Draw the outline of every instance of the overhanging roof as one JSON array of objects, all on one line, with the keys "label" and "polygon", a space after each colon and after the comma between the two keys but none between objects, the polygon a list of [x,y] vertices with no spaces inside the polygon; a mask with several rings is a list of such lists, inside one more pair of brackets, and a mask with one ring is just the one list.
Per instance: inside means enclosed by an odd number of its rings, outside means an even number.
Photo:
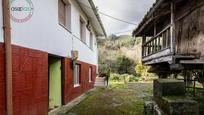
[{"label": "overhanging roof", "polygon": [[77,0],[78,3],[87,16],[95,31],[97,36],[103,36],[107,37],[107,35],[104,27],[100,17],[97,11],[97,9],[92,0]]},{"label": "overhanging roof", "polygon": [[144,29],[144,25],[145,25],[151,22],[151,19],[150,19],[154,13],[160,6],[162,3],[165,3],[163,2],[167,0],[156,0],[156,1],[147,13],[144,17],[141,22],[138,26],[133,32],[133,34],[132,32],[133,36],[138,36],[143,29]]}]

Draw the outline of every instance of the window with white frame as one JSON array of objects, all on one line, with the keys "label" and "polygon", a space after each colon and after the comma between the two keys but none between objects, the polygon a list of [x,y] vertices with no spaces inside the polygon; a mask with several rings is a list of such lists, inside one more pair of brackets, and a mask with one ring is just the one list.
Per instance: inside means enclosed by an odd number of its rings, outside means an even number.
[{"label": "window with white frame", "polygon": [[59,24],[66,28],[66,29],[70,29],[71,27],[71,5],[68,1],[62,0],[58,0],[58,14]]},{"label": "window with white frame", "polygon": [[92,67],[89,67],[89,82],[92,82]]},{"label": "window with white frame", "polygon": [[80,65],[76,64],[74,68],[74,87],[76,87],[80,85]]},{"label": "window with white frame", "polygon": [[90,32],[90,37],[89,46],[92,50],[93,48],[93,36],[92,32]]},{"label": "window with white frame", "polygon": [[86,27],[85,22],[82,18],[81,16],[80,18],[80,38],[82,42],[86,43]]}]

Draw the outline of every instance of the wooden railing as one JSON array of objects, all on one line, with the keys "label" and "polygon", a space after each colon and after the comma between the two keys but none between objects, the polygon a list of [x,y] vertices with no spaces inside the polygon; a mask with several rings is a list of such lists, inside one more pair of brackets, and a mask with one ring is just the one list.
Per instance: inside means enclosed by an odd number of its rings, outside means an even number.
[{"label": "wooden railing", "polygon": [[166,27],[160,32],[155,36],[149,39],[150,40],[146,40],[143,42],[142,49],[142,56],[145,57],[146,57],[159,52],[164,50],[168,48],[170,48],[170,37],[171,39],[170,32],[170,28],[171,26],[169,25]]}]

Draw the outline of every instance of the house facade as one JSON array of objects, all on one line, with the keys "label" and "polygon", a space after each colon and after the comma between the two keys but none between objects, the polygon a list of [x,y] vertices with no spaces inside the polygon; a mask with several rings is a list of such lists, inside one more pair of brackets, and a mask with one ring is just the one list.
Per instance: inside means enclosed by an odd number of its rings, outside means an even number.
[{"label": "house facade", "polygon": [[[97,51],[97,37],[107,36],[106,35],[104,28],[92,0],[43,0],[39,1],[33,0],[12,0],[10,3],[10,14],[11,18],[10,22],[11,26],[12,56],[12,76],[13,88],[12,93],[13,111],[14,115],[44,115],[48,114],[48,111],[52,110],[68,103],[72,100],[94,87],[95,79],[97,75],[98,58]],[[0,27],[1,25],[0,34],[0,115],[6,115],[6,97],[5,60],[3,20],[2,0],[0,2]]]},{"label": "house facade", "polygon": [[203,57],[203,38],[204,32],[203,34],[204,27],[203,29],[204,17],[204,1],[202,0],[157,0],[152,7],[147,13],[141,22],[138,26],[133,32],[133,36],[138,37],[142,37],[142,62],[146,65],[152,66],[151,71],[160,75],[160,77],[167,77],[167,74],[175,73],[179,72],[183,70],[189,70],[198,69],[203,70],[203,66],[204,62]]}]

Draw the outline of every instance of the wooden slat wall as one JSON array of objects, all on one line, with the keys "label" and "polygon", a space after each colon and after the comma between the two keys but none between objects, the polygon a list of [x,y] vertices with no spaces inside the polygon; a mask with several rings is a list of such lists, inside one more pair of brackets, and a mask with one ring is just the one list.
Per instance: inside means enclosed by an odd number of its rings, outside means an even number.
[{"label": "wooden slat wall", "polygon": [[[178,11],[177,10],[176,20],[177,18],[176,27],[176,31],[177,49],[177,53],[180,54],[190,55],[195,55],[199,58],[204,56],[204,46],[203,48],[204,42],[204,20],[204,4],[194,9],[192,9],[203,2],[204,1],[196,0],[195,4],[194,1],[189,2],[189,4],[186,5]],[[184,16],[182,15],[185,14],[188,12],[188,15]],[[192,4],[194,5],[191,5]]]}]

